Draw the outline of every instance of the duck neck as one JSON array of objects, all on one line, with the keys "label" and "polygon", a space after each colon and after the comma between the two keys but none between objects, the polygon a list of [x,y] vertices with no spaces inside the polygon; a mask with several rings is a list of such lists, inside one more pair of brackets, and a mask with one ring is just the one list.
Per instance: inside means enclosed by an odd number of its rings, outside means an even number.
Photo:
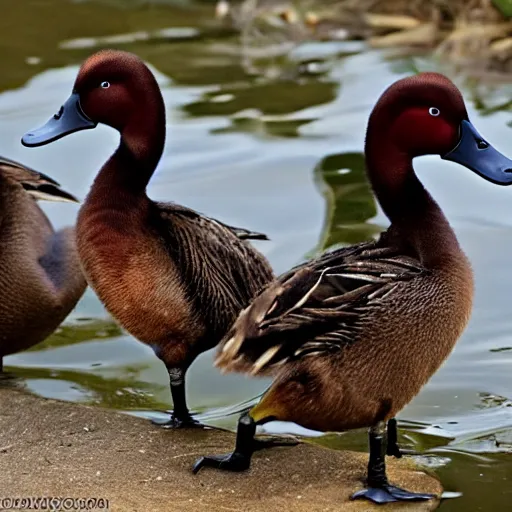
[{"label": "duck neck", "polygon": [[461,251],[455,235],[442,211],[429,193],[424,187],[414,172],[411,156],[402,152],[388,141],[382,138],[375,140],[367,138],[365,151],[367,160],[367,172],[375,194],[384,212],[391,222],[391,233],[396,233],[398,238],[406,241],[423,263],[432,265],[445,261],[448,256],[458,257]]},{"label": "duck neck", "polygon": [[111,196],[115,194],[124,195],[145,195],[145,191],[162,155],[165,142],[165,109],[163,99],[155,80],[151,75],[153,88],[146,86],[143,92],[144,96],[140,100],[139,107],[133,114],[121,132],[121,138],[120,143],[116,151],[102,168],[95,181],[91,193],[107,193]]}]

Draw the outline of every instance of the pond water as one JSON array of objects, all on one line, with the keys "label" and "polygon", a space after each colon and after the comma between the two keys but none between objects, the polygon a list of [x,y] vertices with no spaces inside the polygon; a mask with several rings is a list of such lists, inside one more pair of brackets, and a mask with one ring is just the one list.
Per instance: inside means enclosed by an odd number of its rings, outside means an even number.
[{"label": "pond water", "polygon": [[[152,66],[161,85],[167,107],[169,133],[164,157],[148,189],[152,198],[179,202],[227,222],[267,233],[272,241],[257,243],[278,273],[326,248],[368,239],[388,223],[375,203],[365,181],[362,151],[366,119],[379,94],[393,81],[419,69],[442,69],[462,86],[472,120],[483,135],[499,149],[510,152],[512,114],[499,106],[510,106],[510,88],[464,82],[426,57],[392,58],[367,50],[359,43],[313,43],[297,48],[289,56],[243,64],[237,39],[213,22],[213,6],[158,2],[122,1],[12,0],[1,4],[0,153],[46,172],[83,199],[97,170],[116,147],[117,134],[105,126],[73,136],[43,148],[30,150],[19,145],[20,135],[50,117],[68,96],[80,62],[94,50],[108,46],[136,52]],[[416,161],[417,173],[445,211],[473,265],[476,278],[476,299],[472,321],[449,360],[400,416],[402,443],[425,453],[421,460],[435,469],[447,490],[463,492],[460,498],[443,502],[442,511],[510,510],[512,494],[512,317],[509,312],[512,295],[512,270],[508,271],[512,250],[512,189],[493,186],[462,168],[433,156]],[[150,350],[118,327],[89,288],[74,312],[52,338],[28,351],[5,358],[5,365],[28,391],[44,396],[123,410],[151,418],[172,407],[165,369]],[[212,367],[212,352],[197,359],[189,374],[188,393],[191,406],[209,424],[234,428],[238,412],[264,390],[270,381],[220,374]],[[365,431],[314,438],[334,448],[366,449]],[[73,223],[78,209],[73,204],[44,204],[44,208],[57,227]],[[294,425],[269,425],[273,430],[300,432]]]}]

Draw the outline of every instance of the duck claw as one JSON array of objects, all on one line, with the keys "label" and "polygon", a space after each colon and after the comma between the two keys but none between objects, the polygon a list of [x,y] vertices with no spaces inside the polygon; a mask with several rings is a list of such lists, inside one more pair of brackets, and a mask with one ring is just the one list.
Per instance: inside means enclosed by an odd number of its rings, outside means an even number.
[{"label": "duck claw", "polygon": [[436,496],[432,494],[411,492],[389,484],[378,488],[370,487],[354,493],[351,497],[352,500],[361,499],[367,499],[377,504],[381,504],[402,501],[423,501],[430,500]]},{"label": "duck claw", "polygon": [[192,470],[195,475],[204,467],[209,467],[217,469],[236,472],[240,472],[246,470],[250,467],[250,458],[238,452],[234,452],[226,455],[210,456],[200,457],[195,463]]}]

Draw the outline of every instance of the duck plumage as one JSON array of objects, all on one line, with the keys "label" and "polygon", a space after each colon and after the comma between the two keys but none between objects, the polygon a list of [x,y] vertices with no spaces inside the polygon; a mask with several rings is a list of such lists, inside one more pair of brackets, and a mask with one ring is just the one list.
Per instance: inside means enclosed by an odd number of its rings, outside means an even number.
[{"label": "duck plumage", "polygon": [[95,127],[99,121],[120,131],[120,143],[116,151],[100,170],[79,213],[77,224],[77,245],[87,279],[107,309],[134,337],[151,346],[168,370],[174,405],[173,415],[164,425],[170,428],[195,424],[186,405],[184,384],[186,371],[199,354],[219,343],[239,313],[273,276],[271,268],[263,255],[250,244],[251,239],[265,240],[265,235],[228,225],[180,205],[153,201],[147,196],[146,187],[162,155],[166,134],[165,107],[160,89],[152,73],[139,58],[126,52],[104,50],[89,57],[81,67],[71,96],[59,113],[42,128],[23,137],[26,145],[45,144],[74,131]]},{"label": "duck plumage", "polygon": [[449,355],[465,328],[471,314],[473,295],[473,275],[471,267],[445,215],[415,174],[411,160],[417,156],[436,154],[461,164],[492,182],[506,185],[512,183],[512,161],[491,147],[470,123],[461,93],[445,76],[435,73],[424,73],[397,81],[384,92],[370,114],[365,143],[367,174],[378,201],[392,224],[376,240],[333,250],[295,267],[272,282],[243,310],[218,349],[216,363],[221,370],[273,376],[274,380],[257,405],[239,419],[236,446],[233,454],[202,457],[194,464],[194,473],[205,466],[234,471],[247,470],[255,448],[254,437],[256,426],[274,420],[293,422],[310,429],[335,432],[364,427],[369,427],[370,458],[368,468],[368,488],[356,493],[352,498],[366,498],[378,503],[431,499],[431,495],[406,491],[389,484],[385,470],[385,454],[401,456],[396,440],[396,414],[416,395]]},{"label": "duck plumage", "polygon": [[57,182],[48,176],[7,158],[0,157],[0,362],[4,356],[26,349],[42,341],[53,332],[71,311],[85,291],[86,283],[81,269],[76,246],[74,229],[70,228],[55,231],[47,217],[37,204],[37,200],[44,199],[58,201],[78,202],[73,196],[61,188]]}]

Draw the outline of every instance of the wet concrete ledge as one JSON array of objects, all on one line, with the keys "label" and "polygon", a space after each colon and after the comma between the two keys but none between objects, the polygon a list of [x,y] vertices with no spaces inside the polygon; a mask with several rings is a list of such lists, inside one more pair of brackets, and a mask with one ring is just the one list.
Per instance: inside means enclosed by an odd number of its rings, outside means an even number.
[{"label": "wet concrete ledge", "polygon": [[[214,511],[281,512],[402,510],[424,511],[437,509],[438,502],[376,506],[366,502],[350,502],[348,496],[361,487],[367,460],[366,454],[329,450],[306,443],[293,447],[276,448],[255,454],[251,470],[241,474],[225,473],[204,469],[197,476],[191,475],[191,466],[199,455],[229,452],[233,446],[233,434],[215,430],[201,431],[164,431],[144,420],[111,411],[35,397],[18,391],[0,389],[0,496],[59,496],[108,498],[111,511],[164,512]],[[436,479],[419,470],[409,460],[389,461],[389,477],[392,482],[411,490],[441,494],[441,485]]]}]

